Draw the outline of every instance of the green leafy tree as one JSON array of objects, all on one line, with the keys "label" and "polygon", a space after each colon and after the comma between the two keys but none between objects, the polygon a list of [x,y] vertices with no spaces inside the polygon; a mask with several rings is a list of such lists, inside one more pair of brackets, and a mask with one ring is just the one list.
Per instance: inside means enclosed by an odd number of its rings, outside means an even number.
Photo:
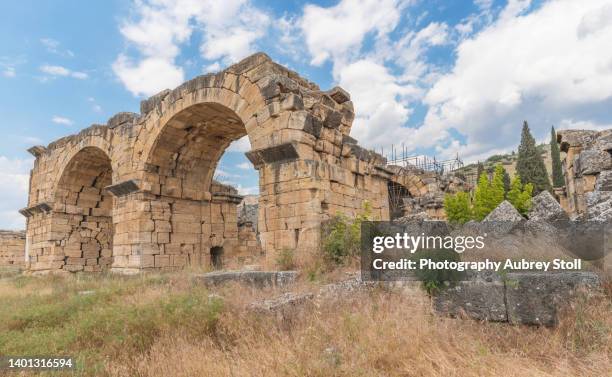
[{"label": "green leafy tree", "polygon": [[501,164],[495,166],[491,183],[490,200],[490,206],[492,206],[492,210],[498,206],[505,198],[505,193],[504,176],[505,170]]},{"label": "green leafy tree", "polygon": [[552,162],[552,167],[553,187],[563,187],[565,184],[562,169],[559,146],[558,146],[555,128],[553,126],[551,129],[551,137],[550,146]]},{"label": "green leafy tree", "polygon": [[523,182],[532,184],[536,194],[545,190],[551,191],[551,186],[545,166],[542,158],[536,147],[535,140],[531,134],[526,120],[523,125],[516,169]]},{"label": "green leafy tree", "polygon": [[481,174],[474,192],[473,215],[474,219],[481,221],[504,200],[505,193],[503,179],[504,170],[500,163],[494,168],[493,176],[491,180],[488,179],[488,174],[486,171]]},{"label": "green leafy tree", "polygon": [[526,215],[531,207],[531,200],[533,192],[533,185],[529,183],[522,185],[521,179],[519,175],[516,175],[512,181],[510,190],[507,195],[507,199],[521,214]]},{"label": "green leafy tree", "polygon": [[458,192],[455,194],[446,194],[444,202],[444,208],[449,222],[454,223],[463,224],[467,222],[473,218],[469,194],[466,192]]},{"label": "green leafy tree", "polygon": [[489,204],[491,201],[491,186],[486,173],[484,171],[480,176],[476,187],[474,193],[474,201],[473,210],[474,218],[479,221],[484,219],[488,213],[492,210]]}]

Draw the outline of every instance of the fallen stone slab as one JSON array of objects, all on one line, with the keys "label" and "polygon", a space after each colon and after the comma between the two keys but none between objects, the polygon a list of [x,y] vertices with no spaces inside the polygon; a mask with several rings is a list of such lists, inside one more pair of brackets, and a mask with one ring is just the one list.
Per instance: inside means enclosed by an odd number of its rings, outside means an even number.
[{"label": "fallen stone slab", "polygon": [[441,291],[433,300],[433,306],[435,311],[441,314],[457,317],[466,316],[473,319],[532,325],[554,326],[558,324],[560,311],[580,292],[591,293],[598,292],[600,285],[600,279],[595,273],[587,272],[526,272],[508,273],[503,279],[494,272],[477,273],[466,281],[457,282],[454,286]]},{"label": "fallen stone slab", "polygon": [[275,298],[254,302],[249,305],[249,309],[262,312],[276,312],[285,310],[289,308],[294,308],[312,302],[315,296],[313,293],[303,293],[299,294],[290,292],[287,292]]},{"label": "fallen stone slab", "polygon": [[479,273],[470,280],[457,282],[454,286],[443,290],[433,298],[433,303],[434,309],[438,312],[454,317],[461,317],[466,316],[472,319],[500,322],[505,322],[508,320],[504,296],[504,283],[495,271]]},{"label": "fallen stone slab", "polygon": [[565,211],[553,196],[547,191],[543,191],[532,199],[532,206],[528,214],[528,219],[535,221],[542,221],[551,222],[568,221],[569,217]]},{"label": "fallen stone slab", "polygon": [[298,275],[298,271],[218,271],[207,273],[194,275],[194,279],[210,286],[215,286],[231,282],[235,282],[259,288],[270,286],[280,287],[289,285],[295,282]]},{"label": "fallen stone slab", "polygon": [[561,272],[557,273],[543,272],[520,272],[518,273],[508,273],[505,280],[506,292],[506,303],[508,315],[508,321],[513,324],[526,324],[552,326],[557,325],[559,312],[577,293],[597,290],[600,286],[600,279],[595,273],[587,272]]}]

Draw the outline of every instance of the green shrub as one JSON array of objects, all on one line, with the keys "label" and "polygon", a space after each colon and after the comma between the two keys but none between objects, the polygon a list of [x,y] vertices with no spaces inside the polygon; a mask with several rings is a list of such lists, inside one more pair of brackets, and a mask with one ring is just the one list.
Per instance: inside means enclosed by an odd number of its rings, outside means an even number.
[{"label": "green shrub", "polygon": [[282,270],[291,270],[295,268],[294,255],[294,249],[284,248],[277,254],[275,262],[278,268]]},{"label": "green shrub", "polygon": [[329,262],[335,265],[341,265],[347,262],[350,257],[355,257],[360,254],[361,231],[361,226],[362,222],[371,220],[371,206],[368,202],[364,202],[362,213],[358,215],[352,220],[343,214],[338,214],[330,220],[323,230],[323,245],[324,259]]},{"label": "green shrub", "polygon": [[510,190],[507,194],[507,199],[520,213],[524,215],[528,212],[531,207],[531,201],[533,189],[533,185],[529,183],[525,185],[522,184],[520,176],[516,175],[512,181]]},{"label": "green shrub", "polygon": [[449,222],[457,224],[463,224],[469,221],[473,218],[469,194],[466,192],[459,192],[455,194],[446,194],[444,202],[444,207],[447,218]]},{"label": "green shrub", "polygon": [[[433,269],[416,269],[415,272],[416,277],[422,282],[423,287],[428,293],[432,295],[436,294],[445,287],[447,283],[460,280],[463,274],[464,273],[455,270]],[[411,258],[413,260],[419,261],[421,259],[429,259],[435,262],[452,261],[456,262],[461,261],[460,254],[450,249],[436,249],[432,250],[420,250],[413,254]]]}]

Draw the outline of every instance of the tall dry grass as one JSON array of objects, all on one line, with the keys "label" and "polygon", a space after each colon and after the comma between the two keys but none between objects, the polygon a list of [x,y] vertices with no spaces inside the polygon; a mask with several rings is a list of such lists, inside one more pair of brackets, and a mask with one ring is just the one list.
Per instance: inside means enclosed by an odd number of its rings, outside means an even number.
[{"label": "tall dry grass", "polygon": [[228,300],[226,310],[212,335],[204,340],[183,332],[164,332],[147,353],[128,360],[110,363],[108,369],[110,375],[166,376],[448,376],[604,376],[612,371],[610,330],[612,325],[609,300],[579,301],[565,313],[561,326],[556,329],[508,325],[438,317],[431,313],[427,298],[417,295],[405,295],[384,291],[356,294],[351,298],[298,308],[288,316],[254,314],[246,310],[238,295]]},{"label": "tall dry grass", "polygon": [[[418,289],[405,293],[380,289],[300,306],[281,315],[258,313],[248,310],[249,303],[279,295],[276,289],[257,290],[231,284],[211,291],[203,288],[182,273],[125,278],[112,275],[23,278],[0,282],[0,355],[64,353],[77,357],[80,366],[74,375],[93,376],[424,376],[604,376],[612,370],[611,305],[612,284],[606,283],[604,297],[577,300],[564,314],[560,326],[554,329],[481,322],[440,317],[432,313],[428,296]],[[329,275],[317,280],[302,282],[291,289],[298,292],[317,291]]]}]

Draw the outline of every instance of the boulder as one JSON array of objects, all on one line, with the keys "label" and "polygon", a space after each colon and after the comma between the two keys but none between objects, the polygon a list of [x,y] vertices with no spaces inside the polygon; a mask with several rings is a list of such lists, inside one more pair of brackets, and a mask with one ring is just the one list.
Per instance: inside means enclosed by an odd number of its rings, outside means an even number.
[{"label": "boulder", "polygon": [[560,308],[580,292],[591,292],[600,288],[600,281],[597,275],[591,272],[562,272],[558,273],[544,272],[519,272],[515,273],[508,273],[506,277],[506,304],[509,322],[513,324],[525,324],[553,326],[558,323]]},{"label": "boulder", "polygon": [[524,219],[521,215],[511,203],[505,200],[497,206],[494,210],[485,217],[484,222],[508,222],[513,223],[522,221]]},{"label": "boulder", "polygon": [[602,223],[612,223],[612,198],[609,199],[589,207],[588,210],[586,220],[591,221]]},{"label": "boulder", "polygon": [[535,221],[544,221],[549,222],[566,221],[570,219],[567,214],[553,196],[547,191],[543,191],[532,199],[532,206],[528,214],[528,219]]}]

